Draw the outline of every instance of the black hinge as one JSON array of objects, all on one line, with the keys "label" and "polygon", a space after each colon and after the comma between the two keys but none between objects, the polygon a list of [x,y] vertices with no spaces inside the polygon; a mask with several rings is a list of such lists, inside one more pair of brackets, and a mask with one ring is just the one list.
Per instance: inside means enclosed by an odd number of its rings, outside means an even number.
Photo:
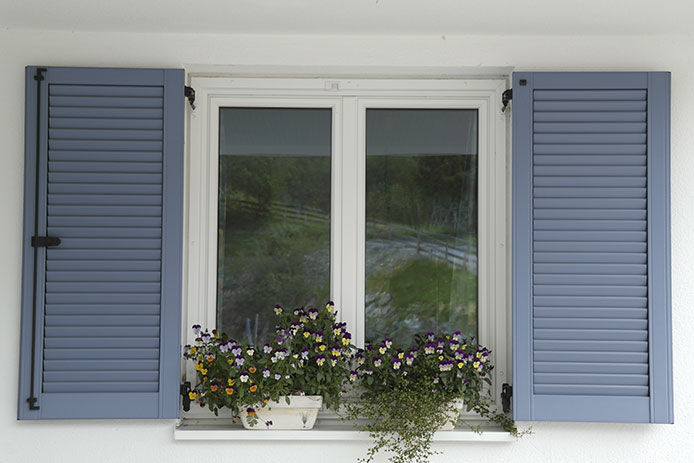
[{"label": "black hinge", "polygon": [[511,411],[512,386],[507,383],[503,383],[502,386],[501,398],[502,400],[502,409],[505,414]]},{"label": "black hinge", "polygon": [[512,89],[506,89],[502,94],[502,111],[503,113],[506,109],[513,96],[513,92]]},{"label": "black hinge", "polygon": [[57,246],[61,244],[61,240],[57,237],[45,236],[32,236],[31,241],[31,247],[42,247]]},{"label": "black hinge", "polygon": [[192,87],[188,86],[184,86],[184,97],[188,99],[189,103],[190,103],[191,109],[195,109],[195,104],[196,95],[195,91]]},{"label": "black hinge", "polygon": [[191,384],[188,380],[180,385],[180,394],[182,397],[182,404],[184,412],[190,411],[190,407],[191,401],[189,394],[191,391]]}]

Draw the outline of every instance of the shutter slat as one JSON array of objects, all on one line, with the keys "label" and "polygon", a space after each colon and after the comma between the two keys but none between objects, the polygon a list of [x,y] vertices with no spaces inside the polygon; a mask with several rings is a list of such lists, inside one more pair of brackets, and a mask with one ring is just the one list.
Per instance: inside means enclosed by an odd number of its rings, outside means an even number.
[{"label": "shutter slat", "polygon": [[555,373],[535,373],[536,384],[557,384],[580,385],[617,385],[644,386],[648,386],[648,374],[602,374],[590,372],[580,374],[559,372]]},{"label": "shutter slat", "polygon": [[125,237],[140,238],[161,238],[161,229],[157,227],[48,227],[48,234],[68,238],[87,238],[97,236],[104,238],[121,238]]},{"label": "shutter slat", "polygon": [[648,375],[648,365],[641,363],[606,363],[584,362],[536,362],[533,370],[537,373],[588,373],[621,374]]},{"label": "shutter slat", "polygon": [[67,282],[159,282],[161,277],[161,273],[156,271],[145,272],[139,271],[107,271],[103,270],[87,272],[88,271],[76,271],[63,270],[59,271],[47,271],[46,282],[56,282],[60,281]]},{"label": "shutter slat", "polygon": [[103,210],[103,214],[99,216],[66,216],[58,217],[52,216],[48,218],[47,222],[49,227],[69,227],[73,226],[96,227],[104,226],[113,227],[161,227],[161,217],[156,216],[152,217],[142,216],[114,216],[102,215],[108,212]]},{"label": "shutter slat", "polygon": [[162,120],[164,111],[160,108],[135,108],[97,107],[57,107],[51,106],[49,109],[49,114],[51,118],[94,118],[117,119],[130,119],[134,120],[147,119],[157,119]]},{"label": "shutter slat", "polygon": [[102,348],[80,349],[82,348],[72,349],[56,349],[45,350],[44,355],[45,360],[80,360],[103,359],[159,359],[159,349],[146,349],[116,348],[112,349]]},{"label": "shutter slat", "polygon": [[46,282],[46,291],[53,294],[70,293],[90,293],[121,292],[144,293],[151,293],[158,294],[160,289],[159,282],[148,283],[118,282],[67,282],[63,281],[53,282]]},{"label": "shutter slat", "polygon": [[101,260],[97,259],[89,260],[53,260],[47,263],[47,270],[80,271],[160,271],[161,263],[155,258],[150,260],[130,259],[116,260]]},{"label": "shutter slat", "polygon": [[50,106],[58,108],[61,107],[87,107],[110,108],[151,108],[158,109],[163,107],[163,99],[160,97],[135,97],[121,96],[117,98],[111,98],[108,96],[78,96],[74,95],[68,96],[55,96],[51,95],[49,99]]},{"label": "shutter slat", "polygon": [[533,204],[535,209],[555,208],[562,209],[623,209],[627,210],[632,209],[643,211],[646,206],[646,199],[606,198],[568,198],[542,198],[534,199]]},{"label": "shutter slat", "polygon": [[161,141],[135,140],[119,139],[107,140],[73,139],[69,140],[60,140],[50,139],[48,143],[49,150],[73,150],[77,151],[84,150],[101,150],[124,151],[152,151],[161,152],[163,145]]},{"label": "shutter slat", "polygon": [[645,101],[647,93],[645,90],[535,90],[534,95],[535,101],[559,100],[568,101],[575,101],[590,100],[594,101],[609,100],[628,100]]},{"label": "shutter slat", "polygon": [[592,285],[594,286],[576,284],[572,285],[561,285],[553,284],[541,285],[535,284],[533,294],[537,296],[585,296],[634,297],[646,297],[647,291],[643,286],[625,286],[603,285]]},{"label": "shutter slat", "polygon": [[87,129],[83,128],[71,129],[52,127],[50,129],[50,140],[73,140],[77,141],[84,140],[90,140],[109,141],[116,140],[120,141],[125,140],[135,141],[144,140],[154,140],[161,141],[163,133],[162,130],[146,129],[142,128],[132,129],[99,129],[91,128]]},{"label": "shutter slat", "polygon": [[598,365],[605,363],[615,363],[631,365],[637,365],[648,368],[647,362],[648,358],[648,352],[613,352],[607,351],[596,354],[595,352],[575,351],[543,351],[539,350],[534,352],[533,359],[538,362],[584,362],[589,361]]},{"label": "shutter slat", "polygon": [[88,183],[80,183],[72,182],[70,183],[57,183],[49,185],[49,194],[77,194],[81,195],[102,194],[126,194],[141,195],[162,194],[161,185],[153,184],[110,184]]},{"label": "shutter slat", "polygon": [[161,251],[157,249],[113,249],[109,248],[99,249],[94,248],[86,249],[61,249],[57,248],[47,250],[47,254],[50,259],[71,261],[76,260],[92,260],[96,261],[109,260],[113,261],[128,260],[141,260],[146,261],[153,260],[157,260],[161,258]]},{"label": "shutter slat", "polygon": [[[538,166],[562,166],[566,165],[575,166],[570,172],[575,172],[579,175],[586,172],[600,175],[595,166],[601,166],[599,170],[607,175],[615,175],[615,173],[624,172],[630,173],[642,171],[632,169],[643,169],[643,167],[632,167],[627,171],[625,166],[645,166],[646,162],[646,155],[602,155],[589,154],[585,155],[536,155],[534,158],[535,169],[546,169]],[[553,175],[562,174],[562,170],[551,167],[546,167],[553,170]],[[540,170],[541,174],[549,171]]]},{"label": "shutter slat", "polygon": [[622,340],[606,341],[584,340],[535,340],[534,347],[536,351],[579,351],[588,353],[603,352],[647,352],[649,344],[645,341],[628,341]]},{"label": "shutter slat", "polygon": [[601,307],[605,306],[618,308],[621,307],[627,308],[632,307],[647,307],[647,298],[643,297],[611,296],[571,296],[534,296],[533,301],[536,306],[563,307],[573,307],[577,306],[586,307]]},{"label": "shutter slat", "polygon": [[533,270],[536,274],[588,274],[592,273],[596,274],[619,275],[645,275],[647,271],[647,266],[639,264],[614,264],[610,263],[598,264],[592,264],[574,263],[570,264],[562,263],[542,263],[534,265]]},{"label": "shutter slat", "polygon": [[638,221],[626,220],[573,220],[557,217],[556,220],[534,220],[534,230],[595,230],[618,231],[622,230],[629,231],[640,231],[646,229],[646,222],[643,220]]},{"label": "shutter slat", "polygon": [[640,143],[634,144],[600,144],[592,143],[590,144],[536,144],[533,148],[535,154],[544,155],[622,155],[637,156],[646,154],[646,149],[645,145]]},{"label": "shutter slat", "polygon": [[[158,250],[161,246],[161,239],[146,239],[133,237],[131,238],[115,238],[111,239],[93,238],[63,238],[61,244],[64,249],[93,249],[97,250],[106,249],[112,250],[121,249],[137,249]],[[98,235],[97,229],[95,234]]]},{"label": "shutter slat", "polygon": [[161,173],[162,169],[162,162],[136,162],[132,161],[122,162],[83,162],[61,161],[51,161],[50,166],[51,172],[66,172],[71,173],[78,172],[101,173],[128,172],[126,173]]},{"label": "shutter slat", "polygon": [[598,285],[643,286],[647,284],[647,275],[600,275],[590,274],[586,275],[576,274],[538,274],[534,275],[534,283],[537,285],[561,284],[568,285]]},{"label": "shutter slat", "polygon": [[57,117],[49,119],[49,127],[53,129],[134,129],[163,130],[163,122],[160,118],[144,119],[112,118],[90,118],[68,117]]},{"label": "shutter slat", "polygon": [[155,348],[159,346],[159,337],[127,337],[123,336],[111,338],[104,337],[98,338],[76,337],[51,337],[46,333],[44,350],[47,353],[54,349],[66,349],[81,348],[85,349],[108,348],[120,349],[127,348]]},{"label": "shutter slat", "polygon": [[600,306],[588,307],[590,306],[582,307],[574,305],[561,306],[553,307],[549,306],[543,307],[537,307],[534,312],[536,317],[559,318],[563,317],[568,318],[582,317],[589,318],[620,318],[628,322],[633,319],[646,319],[648,310],[644,307],[610,307],[605,304],[601,307]]},{"label": "shutter slat", "polygon": [[549,395],[579,395],[584,396],[588,395],[595,396],[647,396],[649,388],[645,386],[611,385],[596,385],[598,384],[582,385],[552,384],[543,384],[535,386],[534,390],[536,394]]},{"label": "shutter slat", "polygon": [[115,304],[160,304],[160,294],[144,293],[93,293],[73,292],[71,293],[57,293],[47,294],[46,299],[46,304],[97,304],[106,301]]},{"label": "shutter slat", "polygon": [[[160,317],[155,315],[126,314],[112,315],[104,315],[103,312],[90,307],[89,310],[79,314],[61,315],[46,315],[46,326],[50,326],[54,329],[61,327],[69,328],[72,332],[84,334],[83,327],[88,326],[92,328],[99,327],[104,327],[110,329],[116,326],[119,330],[125,326],[131,328],[135,327],[139,329],[142,328],[141,332],[145,332],[152,336],[158,333],[158,328],[160,321]],[[150,329],[155,328],[154,332]]]},{"label": "shutter slat", "polygon": [[583,187],[536,187],[534,190],[535,197],[540,198],[552,197],[555,198],[592,198],[596,197],[603,198],[646,198],[646,188],[622,188],[618,187],[610,188],[600,187],[602,188]]},{"label": "shutter slat", "polygon": [[562,329],[584,329],[607,330],[609,331],[622,329],[633,330],[648,330],[647,319],[633,319],[615,318],[611,319],[603,318],[553,318],[545,316],[537,316],[534,320],[534,326],[537,330],[539,328]]},{"label": "shutter slat", "polygon": [[157,371],[159,367],[159,360],[109,360],[103,359],[98,361],[90,360],[48,360],[44,361],[44,371],[49,372],[57,372],[64,371],[77,372],[101,370],[113,372],[118,372],[126,370],[133,371]]},{"label": "shutter slat", "polygon": [[611,341],[647,341],[648,335],[647,330],[643,329],[639,330],[599,329],[564,329],[542,328],[536,328],[533,333],[536,340],[561,340],[598,341],[610,340]]},{"label": "shutter slat", "polygon": [[84,382],[88,383],[99,382],[154,382],[158,381],[158,373],[156,370],[148,371],[129,371],[125,370],[111,371],[100,371],[96,370],[88,371],[68,371],[48,371],[44,373],[48,382]]},{"label": "shutter slat", "polygon": [[646,220],[646,215],[645,211],[637,209],[551,209],[546,208],[535,210],[534,219],[572,219],[603,220],[607,219],[616,220]]},{"label": "shutter slat", "polygon": [[97,216],[107,214],[112,217],[117,216],[126,216],[131,217],[136,216],[157,217],[161,215],[161,208],[158,206],[147,206],[143,205],[131,206],[110,206],[107,208],[99,206],[82,205],[76,206],[48,205],[49,214],[53,216]]},{"label": "shutter slat", "polygon": [[613,187],[646,188],[646,178],[641,176],[628,177],[630,176],[614,177],[593,177],[579,176],[571,169],[564,169],[564,176],[552,175],[546,175],[536,173],[535,180],[535,185],[539,187]]},{"label": "shutter slat", "polygon": [[[82,305],[74,304],[50,304],[46,305],[46,312],[47,316],[96,315],[104,319],[104,323],[108,323],[112,322],[117,325],[125,325],[127,324],[123,317],[129,319],[134,316],[143,316],[142,324],[150,324],[151,319],[147,316],[160,314],[160,310],[159,306],[155,304],[127,304],[125,305],[97,303],[87,304]],[[77,320],[83,320],[89,322],[89,318],[78,317],[71,320],[73,321],[67,321],[68,317],[64,317],[67,323],[74,323],[78,325]],[[133,323],[138,323],[138,319],[133,317]],[[109,320],[107,316],[117,316]],[[99,324],[95,320],[94,324]],[[59,320],[60,316],[55,318]]]},{"label": "shutter slat", "polygon": [[644,242],[647,233],[644,231],[584,231],[563,230],[559,231],[536,231],[532,234],[537,242],[548,241],[588,241],[592,242],[601,240],[607,242]]},{"label": "shutter slat", "polygon": [[645,133],[646,129],[646,122],[613,122],[609,123],[601,122],[535,122],[534,127],[535,133]]},{"label": "shutter slat", "polygon": [[534,113],[534,121],[543,122],[554,122],[558,121],[575,122],[645,122],[647,117],[645,111],[620,111],[616,112],[606,111],[583,111],[577,112],[563,111],[559,112],[543,111]]},{"label": "shutter slat", "polygon": [[646,142],[646,135],[642,133],[547,133],[536,133],[534,137],[534,143],[539,144],[555,144],[559,143],[574,144],[641,144]]},{"label": "shutter slat", "polygon": [[646,101],[631,101],[615,100],[611,101],[607,100],[599,101],[550,101],[546,101],[536,101],[534,104],[534,109],[536,112],[545,111],[556,111],[560,112],[569,111],[588,111],[592,112],[601,111],[646,111]]},{"label": "shutter slat", "polygon": [[163,97],[163,88],[160,86],[143,86],[93,85],[51,85],[49,89],[50,95],[55,96],[98,96],[103,97],[107,96],[114,97]]},{"label": "shutter slat", "polygon": [[631,253],[623,252],[619,253],[601,252],[589,252],[581,251],[579,252],[538,252],[534,253],[534,261],[540,263],[613,263],[636,264],[647,264],[647,256],[645,252],[639,253]]},{"label": "shutter slat", "polygon": [[157,392],[159,386],[158,382],[127,382],[121,381],[99,382],[56,382],[48,381],[44,386],[44,392],[49,393],[90,393],[95,391],[102,392],[114,392],[118,393],[125,392]]}]

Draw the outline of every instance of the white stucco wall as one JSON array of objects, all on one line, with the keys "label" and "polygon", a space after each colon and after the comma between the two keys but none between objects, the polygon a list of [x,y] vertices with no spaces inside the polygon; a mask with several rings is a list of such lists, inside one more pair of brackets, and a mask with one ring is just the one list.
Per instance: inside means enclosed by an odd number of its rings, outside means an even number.
[{"label": "white stucco wall", "polygon": [[394,37],[203,35],[88,33],[0,30],[0,261],[0,350],[6,366],[0,402],[0,462],[153,462],[157,461],[178,462],[352,462],[367,449],[367,442],[306,443],[178,442],[173,440],[174,421],[17,422],[16,406],[19,334],[23,164],[24,65],[183,67],[190,69],[197,65],[367,66],[430,67],[513,67],[517,70],[668,70],[672,72],[672,268],[675,425],[651,425],[535,423],[534,434],[514,443],[464,443],[435,445],[446,453],[433,461],[518,461],[529,462],[594,461],[665,462],[694,460],[694,335],[694,240],[690,239],[694,224],[694,105],[694,36],[606,37],[548,37],[460,36]]}]

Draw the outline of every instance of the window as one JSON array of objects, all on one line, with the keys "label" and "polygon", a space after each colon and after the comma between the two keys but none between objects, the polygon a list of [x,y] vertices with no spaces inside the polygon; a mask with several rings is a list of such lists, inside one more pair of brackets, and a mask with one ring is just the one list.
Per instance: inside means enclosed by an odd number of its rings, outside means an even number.
[{"label": "window", "polygon": [[401,80],[233,79],[199,77],[192,80],[199,104],[191,119],[186,253],[188,266],[184,340],[191,341],[187,327],[194,322],[210,327],[219,327],[238,339],[262,342],[270,327],[269,308],[278,303],[288,306],[317,303],[329,297],[334,299],[357,344],[388,335],[406,342],[412,334],[433,329],[459,329],[476,336],[494,352],[497,369],[495,389],[499,392],[507,374],[507,222],[506,117],[498,111],[505,80]]}]

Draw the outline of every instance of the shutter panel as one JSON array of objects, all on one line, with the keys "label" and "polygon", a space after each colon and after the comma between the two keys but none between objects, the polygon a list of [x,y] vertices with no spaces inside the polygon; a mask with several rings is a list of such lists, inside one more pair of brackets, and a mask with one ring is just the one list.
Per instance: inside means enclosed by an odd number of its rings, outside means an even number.
[{"label": "shutter panel", "polygon": [[520,420],[591,421],[673,423],[670,306],[669,161],[670,73],[513,73],[513,278],[514,418]]},{"label": "shutter panel", "polygon": [[[180,381],[180,346],[182,243],[183,119],[183,70],[129,69],[45,68],[43,80],[36,81],[37,68],[29,67],[26,73],[26,133],[23,295],[20,360],[19,419],[104,418],[174,418],[178,416],[178,385]],[[30,240],[36,231],[39,236],[59,237],[62,242],[56,246],[33,248]],[[33,391],[38,409],[31,409],[27,400]]]}]

